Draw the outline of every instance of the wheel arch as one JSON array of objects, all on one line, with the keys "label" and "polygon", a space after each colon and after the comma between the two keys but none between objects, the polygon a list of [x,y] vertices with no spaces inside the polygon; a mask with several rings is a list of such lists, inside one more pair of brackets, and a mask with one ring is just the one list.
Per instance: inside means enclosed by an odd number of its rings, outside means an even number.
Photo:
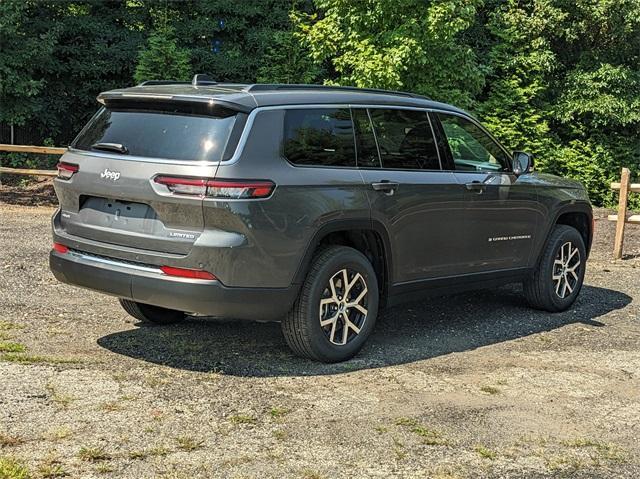
[{"label": "wheel arch", "polygon": [[574,228],[579,231],[584,240],[587,257],[588,258],[593,240],[594,227],[593,220],[593,212],[590,203],[578,203],[570,202],[559,207],[552,216],[554,220],[549,223],[545,233],[545,240],[541,242],[536,253],[533,268],[538,266],[541,256],[545,248],[552,230],[557,224],[563,224]]},{"label": "wheel arch", "polygon": [[368,219],[359,220],[355,219],[348,220],[336,220],[326,223],[317,230],[307,246],[300,264],[294,277],[294,284],[302,284],[311,266],[312,261],[317,251],[324,245],[342,245],[351,247],[363,253],[371,262],[378,278],[380,297],[380,307],[384,306],[388,297],[390,288],[392,265],[391,249],[388,233],[382,224],[377,221]]}]

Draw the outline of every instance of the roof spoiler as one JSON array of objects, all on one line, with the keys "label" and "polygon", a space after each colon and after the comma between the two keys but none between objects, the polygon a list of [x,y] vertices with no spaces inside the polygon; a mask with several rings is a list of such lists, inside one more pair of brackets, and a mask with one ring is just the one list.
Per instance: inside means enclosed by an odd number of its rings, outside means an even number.
[{"label": "roof spoiler", "polygon": [[166,94],[139,92],[116,91],[101,92],[97,98],[98,102],[106,106],[125,106],[134,104],[137,105],[143,104],[154,105],[173,103],[199,105],[204,115],[208,112],[214,113],[216,107],[243,113],[248,113],[254,108],[241,104],[220,98],[214,98],[183,94]]}]

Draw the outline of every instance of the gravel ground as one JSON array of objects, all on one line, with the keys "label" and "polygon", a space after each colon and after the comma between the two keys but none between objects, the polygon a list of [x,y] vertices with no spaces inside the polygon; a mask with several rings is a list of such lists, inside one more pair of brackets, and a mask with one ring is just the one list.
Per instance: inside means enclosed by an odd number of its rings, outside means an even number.
[{"label": "gravel ground", "polygon": [[343,478],[350,477],[612,477],[640,477],[640,228],[629,226],[625,261],[611,261],[613,226],[599,210],[595,244],[582,294],[572,310],[552,315],[525,308],[518,287],[468,293],[394,308],[382,313],[372,339],[354,360],[338,365],[322,365],[292,357],[276,324],[222,321],[208,318],[190,319],[178,326],[160,327],[141,325],[124,313],[114,298],[57,283],[47,268],[52,206],[22,206],[15,196],[1,193],[0,219],[0,478],[16,478],[22,464],[33,477],[160,477],[164,478],[253,477]]}]

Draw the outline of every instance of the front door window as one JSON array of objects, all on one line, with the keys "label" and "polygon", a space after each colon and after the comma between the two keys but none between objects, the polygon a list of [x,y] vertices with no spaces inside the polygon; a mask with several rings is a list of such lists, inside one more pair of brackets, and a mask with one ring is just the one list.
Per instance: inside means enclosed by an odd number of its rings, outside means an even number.
[{"label": "front door window", "polygon": [[482,129],[472,122],[459,116],[438,113],[438,117],[444,130],[456,170],[465,171],[506,172],[511,170],[509,157]]}]

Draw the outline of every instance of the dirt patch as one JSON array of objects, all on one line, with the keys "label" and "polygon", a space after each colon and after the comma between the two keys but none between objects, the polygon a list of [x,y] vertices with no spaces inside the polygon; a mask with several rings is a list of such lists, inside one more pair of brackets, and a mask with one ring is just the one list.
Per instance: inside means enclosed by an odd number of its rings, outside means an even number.
[{"label": "dirt patch", "polygon": [[53,182],[52,178],[36,177],[29,177],[4,174],[0,176],[0,202],[9,205],[36,206],[56,206],[58,203],[53,186]]},{"label": "dirt patch", "polygon": [[224,321],[211,318],[193,318],[180,325],[165,328],[141,325],[121,311],[116,299],[58,283],[48,271],[49,220],[54,208],[0,204],[0,465],[17,460],[36,477],[287,477],[310,478],[375,477],[637,477],[640,473],[640,321],[640,228],[630,226],[625,248],[627,261],[611,261],[613,224],[603,219],[607,212],[599,210],[594,247],[583,292],[571,311],[553,315],[530,310],[524,305],[518,286],[475,292],[398,307],[383,312],[370,342],[354,360],[338,365],[322,365],[293,357],[282,339],[278,324]]}]

